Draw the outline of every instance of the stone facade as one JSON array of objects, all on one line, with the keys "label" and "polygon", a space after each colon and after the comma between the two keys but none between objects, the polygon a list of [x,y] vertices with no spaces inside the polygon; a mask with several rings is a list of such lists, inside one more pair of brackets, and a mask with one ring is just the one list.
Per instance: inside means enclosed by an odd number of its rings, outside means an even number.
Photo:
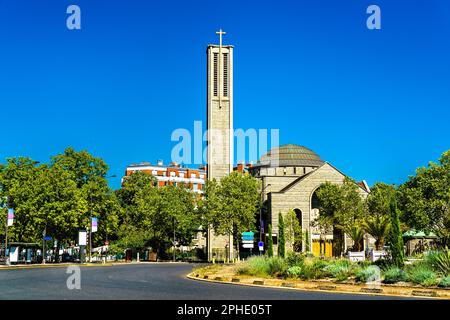
[{"label": "stone facade", "polygon": [[[207,160],[207,173],[208,179],[214,179],[218,180],[232,172],[233,168],[233,101],[233,46],[209,45],[207,49]],[[226,260],[234,257],[232,236],[219,236],[215,234],[211,227],[208,230],[208,260]]]},{"label": "stone facade", "polygon": [[[303,231],[309,231],[309,248],[313,248],[313,241],[321,239],[331,242],[334,234],[330,233],[321,234],[320,230],[310,224],[318,214],[318,209],[314,204],[313,194],[323,183],[328,182],[338,184],[343,184],[346,176],[332,165],[326,162],[321,161],[318,155],[306,148],[294,145],[287,145],[279,147],[281,151],[277,160],[277,166],[273,167],[271,161],[271,157],[262,157],[259,164],[250,170],[251,173],[262,181],[263,198],[268,209],[269,220],[272,225],[272,229],[273,235],[278,236],[278,221],[280,212],[284,214],[291,210],[295,210],[298,214],[301,210],[301,219],[300,223]],[[358,184],[361,197],[366,197],[370,191],[366,183]],[[352,242],[347,236],[345,239],[347,246],[351,246]],[[292,243],[287,243],[287,249],[292,248]],[[302,247],[304,251],[307,243],[304,242]],[[277,253],[277,246],[274,244],[274,252]]]}]

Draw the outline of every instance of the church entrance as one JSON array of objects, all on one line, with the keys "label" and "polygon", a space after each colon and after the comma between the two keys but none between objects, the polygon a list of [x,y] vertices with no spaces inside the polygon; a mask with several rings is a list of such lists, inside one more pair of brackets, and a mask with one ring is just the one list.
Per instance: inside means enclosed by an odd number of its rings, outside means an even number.
[{"label": "church entrance", "polygon": [[[333,235],[313,223],[312,223],[311,232],[312,247],[311,250],[314,256],[331,257],[333,256]],[[311,213],[310,220],[313,221],[317,219],[319,215],[319,211],[320,205],[319,200],[315,192],[314,192],[311,199]]]}]

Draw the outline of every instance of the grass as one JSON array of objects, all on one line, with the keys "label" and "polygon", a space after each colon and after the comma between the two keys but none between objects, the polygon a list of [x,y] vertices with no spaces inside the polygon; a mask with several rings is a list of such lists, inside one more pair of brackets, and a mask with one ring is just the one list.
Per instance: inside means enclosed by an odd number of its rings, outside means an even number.
[{"label": "grass", "polygon": [[412,266],[408,268],[407,273],[407,279],[411,282],[417,284],[419,284],[425,286],[432,286],[437,284],[438,282],[436,273],[425,263],[419,263],[417,264]]}]

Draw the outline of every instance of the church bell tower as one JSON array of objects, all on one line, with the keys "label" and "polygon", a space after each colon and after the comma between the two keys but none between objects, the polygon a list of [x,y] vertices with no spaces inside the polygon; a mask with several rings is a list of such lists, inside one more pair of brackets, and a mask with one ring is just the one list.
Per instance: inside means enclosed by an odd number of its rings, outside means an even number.
[{"label": "church bell tower", "polygon": [[[215,179],[218,181],[223,177],[232,172],[234,155],[233,146],[234,139],[233,128],[233,46],[229,45],[223,45],[222,38],[226,33],[221,30],[215,33],[219,35],[219,45],[208,45],[207,50],[207,176],[209,180]],[[208,230],[208,260],[214,258],[217,260],[233,258],[233,249],[232,236],[216,236],[210,227]]]}]

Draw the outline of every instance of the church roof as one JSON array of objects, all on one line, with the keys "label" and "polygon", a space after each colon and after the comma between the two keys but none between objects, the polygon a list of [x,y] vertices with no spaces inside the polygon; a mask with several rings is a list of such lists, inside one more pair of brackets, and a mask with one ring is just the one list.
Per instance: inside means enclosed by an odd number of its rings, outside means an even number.
[{"label": "church roof", "polygon": [[258,165],[263,166],[277,167],[302,166],[311,166],[316,167],[321,166],[324,162],[320,157],[320,156],[310,149],[306,148],[306,147],[293,144],[286,144],[272,149],[266,154],[262,156],[260,160],[258,161]]}]

